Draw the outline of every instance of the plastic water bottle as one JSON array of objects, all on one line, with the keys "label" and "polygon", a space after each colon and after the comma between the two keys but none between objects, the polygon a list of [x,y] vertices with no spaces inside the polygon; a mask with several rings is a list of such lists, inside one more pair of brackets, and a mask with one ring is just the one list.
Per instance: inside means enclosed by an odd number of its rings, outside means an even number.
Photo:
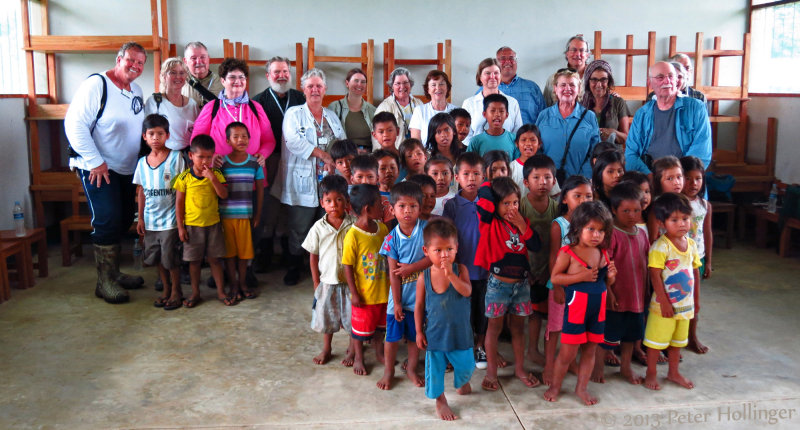
[{"label": "plastic water bottle", "polygon": [[16,201],[13,210],[13,214],[15,229],[15,235],[18,237],[22,237],[26,235],[26,230],[24,218],[24,213],[21,205],[19,201]]},{"label": "plastic water bottle", "polygon": [[770,192],[768,200],[767,211],[774,214],[777,210],[777,201],[778,193],[777,184],[773,184]]},{"label": "plastic water bottle", "polygon": [[143,269],[143,265],[142,258],[143,249],[139,240],[139,238],[136,238],[134,243],[133,252],[134,265],[134,269],[138,271]]}]

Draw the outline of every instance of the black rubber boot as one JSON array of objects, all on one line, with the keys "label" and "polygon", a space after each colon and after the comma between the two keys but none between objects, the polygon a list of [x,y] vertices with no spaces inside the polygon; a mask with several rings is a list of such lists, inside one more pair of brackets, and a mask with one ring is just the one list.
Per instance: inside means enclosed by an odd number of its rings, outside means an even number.
[{"label": "black rubber boot", "polygon": [[256,273],[265,273],[269,271],[271,265],[274,252],[274,242],[272,238],[262,239],[259,244],[259,251],[256,256],[254,263],[255,268],[254,269]]},{"label": "black rubber boot", "polygon": [[297,284],[299,280],[300,276],[300,266],[302,259],[302,255],[291,255],[293,254],[285,254],[287,261],[287,272],[283,280],[284,284],[288,286],[292,286]]},{"label": "black rubber boot", "polygon": [[119,247],[115,245],[94,245],[94,250],[98,276],[95,293],[98,298],[103,298],[106,302],[114,304],[124,303],[129,301],[129,295],[112,277],[115,265],[118,266],[119,262]]},{"label": "black rubber boot", "polygon": [[144,287],[144,279],[140,276],[134,276],[125,274],[120,271],[120,260],[119,256],[121,251],[121,246],[118,244],[114,245],[117,257],[114,264],[111,276],[120,286],[126,289],[139,289]]}]

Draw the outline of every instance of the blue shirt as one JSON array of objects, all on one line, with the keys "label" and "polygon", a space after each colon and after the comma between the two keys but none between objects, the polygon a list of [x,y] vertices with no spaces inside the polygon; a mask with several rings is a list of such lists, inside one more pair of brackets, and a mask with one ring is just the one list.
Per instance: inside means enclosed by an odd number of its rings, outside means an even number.
[{"label": "blue shirt", "polygon": [[455,197],[446,202],[442,216],[446,217],[453,221],[458,231],[458,239],[459,247],[457,255],[457,261],[467,267],[471,280],[484,280],[488,278],[488,272],[481,267],[474,264],[474,259],[480,235],[477,208],[478,197],[471,201],[463,198],[460,191]]},{"label": "blue shirt", "polygon": [[[423,235],[423,229],[427,225],[427,221],[419,219],[410,236],[403,234],[399,225],[392,229],[386,237],[379,253],[400,263],[407,264],[414,263],[426,257],[425,256],[422,248],[424,244]],[[402,291],[401,295],[402,301],[402,309],[414,312],[416,296],[416,286],[417,280],[421,272],[416,272],[402,279]],[[393,312],[394,304],[393,296],[390,292],[387,307],[388,312]]]},{"label": "blue shirt", "polygon": [[503,134],[496,136],[491,135],[487,132],[475,136],[471,139],[467,149],[467,151],[475,152],[483,157],[485,153],[494,150],[501,150],[507,153],[510,161],[519,157],[519,151],[514,142],[515,136],[511,133],[504,130]]},{"label": "blue shirt", "polygon": [[[712,148],[709,117],[705,105],[699,100],[688,97],[677,97],[673,106],[675,110],[675,133],[683,156],[694,156],[700,159],[706,168],[711,160]],[[648,102],[636,111],[626,142],[625,158],[626,162],[626,170],[636,170],[647,174],[651,173],[649,169],[641,159],[642,155],[648,152],[653,132],[654,112],[656,100],[655,99]]]},{"label": "blue shirt", "polygon": [[523,124],[534,124],[540,112],[546,108],[542,92],[539,86],[533,81],[521,78],[517,74],[508,85],[501,82],[499,86],[500,91],[515,98],[519,103]]},{"label": "blue shirt", "polygon": [[554,161],[557,169],[564,167],[567,177],[574,175],[581,175],[587,178],[591,178],[592,174],[590,159],[592,151],[599,141],[599,130],[596,116],[591,110],[587,111],[585,116],[578,126],[571,142],[564,166],[560,166],[564,154],[566,143],[573,129],[586,109],[578,103],[567,118],[562,117],[556,104],[544,110],[540,113],[536,123],[540,131],[544,153]]},{"label": "blue shirt", "polygon": [[[431,269],[427,267],[424,271],[425,289],[425,319],[426,323],[425,334],[427,339],[429,351],[442,351],[447,352],[461,350],[471,350],[473,346],[473,334],[470,322],[471,306],[471,298],[463,296],[450,284],[446,290],[440,294],[433,290],[430,273]],[[458,275],[458,264],[453,263],[453,273]]]}]

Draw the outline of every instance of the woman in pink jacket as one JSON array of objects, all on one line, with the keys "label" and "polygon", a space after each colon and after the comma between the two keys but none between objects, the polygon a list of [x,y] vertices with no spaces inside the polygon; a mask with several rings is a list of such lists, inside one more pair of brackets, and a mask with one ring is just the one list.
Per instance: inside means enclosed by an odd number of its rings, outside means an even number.
[{"label": "woman in pink jacket", "polygon": [[205,105],[196,120],[193,129],[192,138],[200,134],[209,134],[216,143],[214,166],[219,167],[222,162],[221,157],[232,152],[231,146],[227,143],[225,128],[232,122],[243,122],[247,127],[250,134],[250,142],[247,152],[257,158],[260,164],[264,165],[264,160],[273,152],[276,142],[267,116],[261,105],[250,100],[246,91],[249,68],[245,61],[233,58],[226,58],[220,65],[218,70],[224,89],[219,95],[218,99]]}]

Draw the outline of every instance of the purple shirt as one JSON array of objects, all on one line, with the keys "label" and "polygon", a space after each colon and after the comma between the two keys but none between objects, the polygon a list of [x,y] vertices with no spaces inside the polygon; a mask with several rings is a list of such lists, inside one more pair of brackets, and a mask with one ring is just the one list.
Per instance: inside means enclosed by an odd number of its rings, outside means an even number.
[{"label": "purple shirt", "polygon": [[477,195],[473,201],[468,200],[461,196],[461,191],[455,197],[447,201],[445,204],[442,216],[446,217],[453,221],[458,230],[458,241],[459,245],[458,250],[457,261],[467,267],[471,280],[484,280],[488,278],[488,272],[481,267],[474,264],[474,260],[480,235],[478,214],[477,213],[477,203],[478,199]]}]

